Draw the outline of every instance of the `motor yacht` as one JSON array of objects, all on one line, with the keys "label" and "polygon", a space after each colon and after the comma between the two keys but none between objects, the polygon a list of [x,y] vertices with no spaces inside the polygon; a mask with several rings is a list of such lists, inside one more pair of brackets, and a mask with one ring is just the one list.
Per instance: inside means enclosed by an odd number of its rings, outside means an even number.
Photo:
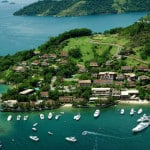
[{"label": "motor yacht", "polygon": [[10,115],[7,117],[7,121],[11,121],[12,119],[12,115]]},{"label": "motor yacht", "polygon": [[53,135],[53,133],[49,131],[48,132],[49,135]]},{"label": "motor yacht", "polygon": [[132,109],[131,107],[130,114],[131,116],[134,115],[134,111],[135,112],[133,107]]},{"label": "motor yacht", "polygon": [[44,120],[42,119],[44,119],[44,114],[40,114],[40,119]]},{"label": "motor yacht", "polygon": [[66,137],[65,139],[68,141],[72,142],[76,142],[78,140],[76,138],[71,136],[72,137]]},{"label": "motor yacht", "polygon": [[39,138],[36,136],[29,136],[30,139],[34,141],[39,141]]},{"label": "motor yacht", "polygon": [[149,126],[149,122],[142,122],[140,123],[135,127],[131,130],[134,132],[138,132],[143,130]]},{"label": "motor yacht", "polygon": [[74,120],[78,120],[76,121],[80,120],[81,116],[80,113],[74,116]]},{"label": "motor yacht", "polygon": [[35,127],[39,124],[37,123],[35,123],[34,122],[33,127]]},{"label": "motor yacht", "polygon": [[95,109],[97,110],[95,111],[93,116],[96,118],[97,117],[100,115],[100,110],[99,109]]},{"label": "motor yacht", "polygon": [[144,109],[140,108],[137,113],[138,114],[140,114],[144,111],[142,110]]},{"label": "motor yacht", "polygon": [[37,130],[37,128],[33,127],[32,130],[36,132]]},{"label": "motor yacht", "polygon": [[122,116],[125,112],[125,110],[123,109],[122,110],[121,108],[120,113]]},{"label": "motor yacht", "polygon": [[51,111],[48,115],[48,119],[52,119],[53,115]]},{"label": "motor yacht", "polygon": [[55,118],[57,121],[60,117],[60,115],[56,115]]},{"label": "motor yacht", "polygon": [[17,115],[17,120],[20,120],[21,119],[21,115]]},{"label": "motor yacht", "polygon": [[23,119],[24,120],[28,120],[28,115],[25,115]]}]

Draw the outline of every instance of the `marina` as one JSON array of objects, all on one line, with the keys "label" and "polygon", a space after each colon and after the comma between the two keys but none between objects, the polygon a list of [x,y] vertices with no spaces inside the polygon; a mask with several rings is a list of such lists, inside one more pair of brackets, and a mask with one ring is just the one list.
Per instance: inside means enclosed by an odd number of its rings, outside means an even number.
[{"label": "marina", "polygon": [[[150,114],[149,108],[142,108],[143,110],[142,114],[135,113],[131,118],[130,113],[132,107],[136,112],[140,109],[138,107],[118,106],[113,106],[113,107],[99,110],[101,116],[96,119],[93,116],[96,108],[82,109],[75,109],[70,107],[66,108],[62,108],[54,110],[53,115],[55,114],[55,116],[62,114],[62,118],[55,122],[55,117],[52,119],[48,119],[49,111],[36,112],[32,113],[8,113],[4,114],[3,122],[7,122],[5,126],[11,126],[11,129],[7,131],[8,136],[4,138],[3,135],[7,133],[5,131],[0,137],[3,147],[9,150],[17,148],[21,148],[20,145],[21,143],[25,145],[30,149],[29,146],[33,149],[39,149],[48,150],[49,144],[47,143],[51,143],[51,149],[60,149],[59,144],[57,144],[57,140],[63,146],[62,150],[69,149],[77,150],[75,149],[84,150],[84,144],[88,145],[89,149],[87,150],[92,150],[92,145],[95,146],[94,142],[97,141],[97,149],[101,148],[102,150],[106,150],[110,148],[107,143],[103,148],[102,143],[105,141],[111,141],[111,147],[113,144],[117,150],[119,148],[118,141],[119,140],[122,146],[128,142],[132,142],[135,146],[137,139],[145,143],[147,141],[143,141],[143,138],[149,136],[150,129],[147,125],[149,121],[148,115]],[[11,122],[8,122],[7,119],[10,114],[13,118],[17,118],[18,114],[22,116],[22,119],[18,122],[17,119],[12,119]],[[143,116],[148,119],[145,124],[136,121]],[[74,121],[73,117],[78,115],[82,116],[79,122]],[[41,121],[40,114],[44,114],[43,115],[48,118]],[[119,114],[122,108],[126,113],[122,116]],[[23,116],[28,116],[28,121],[24,121]],[[6,144],[10,141],[11,148]],[[132,148],[132,145],[128,146],[129,149]],[[75,141],[70,137],[75,137]],[[142,135],[142,139],[140,136],[137,135]],[[90,140],[92,142],[86,142]],[[7,139],[7,142],[4,140]]]}]

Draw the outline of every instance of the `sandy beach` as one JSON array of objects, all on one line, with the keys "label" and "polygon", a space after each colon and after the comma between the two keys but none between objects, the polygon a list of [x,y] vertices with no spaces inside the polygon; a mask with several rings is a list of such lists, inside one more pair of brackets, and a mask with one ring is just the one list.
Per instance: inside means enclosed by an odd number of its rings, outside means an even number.
[{"label": "sandy beach", "polygon": [[61,107],[72,107],[72,104],[71,104],[67,103],[69,104],[65,104]]}]

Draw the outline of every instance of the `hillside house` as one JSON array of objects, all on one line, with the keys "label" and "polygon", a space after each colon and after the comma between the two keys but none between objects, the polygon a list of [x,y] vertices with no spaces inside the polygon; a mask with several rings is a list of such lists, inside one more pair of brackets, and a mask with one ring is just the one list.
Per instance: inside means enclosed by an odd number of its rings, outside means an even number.
[{"label": "hillside house", "polygon": [[125,73],[132,72],[133,71],[133,67],[131,66],[122,66],[121,69],[121,71]]},{"label": "hillside house", "polygon": [[139,72],[145,72],[149,71],[149,70],[148,66],[138,66],[136,70]]},{"label": "hillside house", "polygon": [[129,81],[135,81],[136,79],[136,77],[135,73],[124,73],[125,79]]},{"label": "hillside house", "polygon": [[98,80],[93,80],[93,84],[98,85],[112,85],[113,84],[113,80],[100,80],[96,79]]},{"label": "hillside house", "polygon": [[110,96],[111,94],[112,89],[110,88],[92,88],[92,91],[93,95],[98,96]]},{"label": "hillside house", "polygon": [[18,94],[24,95],[28,95],[34,92],[34,89],[27,89],[22,91]]},{"label": "hillside house", "polygon": [[124,81],[125,77],[123,74],[119,74],[116,76],[116,80],[119,81]]},{"label": "hillside house", "polygon": [[49,96],[49,95],[48,91],[41,91],[40,93],[40,97],[43,98],[48,98]]},{"label": "hillside house", "polygon": [[98,63],[96,62],[90,62],[90,65],[88,66],[93,67],[99,67]]},{"label": "hillside house", "polygon": [[13,71],[18,72],[25,72],[26,68],[25,70],[25,67],[21,66],[14,66],[13,69]]},{"label": "hillside house", "polygon": [[61,51],[61,52],[60,56],[64,58],[67,58],[68,56],[68,52],[64,51]]},{"label": "hillside house", "polygon": [[31,64],[31,65],[36,66],[38,66],[40,64],[39,60],[34,60]]},{"label": "hillside house", "polygon": [[90,86],[91,84],[91,80],[78,80],[79,87],[80,86]]},{"label": "hillside house", "polygon": [[117,73],[115,72],[99,72],[98,77],[100,80],[114,80],[116,76]]}]

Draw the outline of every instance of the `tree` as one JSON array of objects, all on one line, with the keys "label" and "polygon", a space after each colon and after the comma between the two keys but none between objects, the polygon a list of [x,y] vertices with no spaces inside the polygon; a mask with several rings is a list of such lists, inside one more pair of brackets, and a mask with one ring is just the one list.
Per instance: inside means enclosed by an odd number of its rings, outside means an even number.
[{"label": "tree", "polygon": [[81,58],[82,54],[80,50],[80,48],[74,48],[69,51],[69,56],[73,57],[74,58]]}]

